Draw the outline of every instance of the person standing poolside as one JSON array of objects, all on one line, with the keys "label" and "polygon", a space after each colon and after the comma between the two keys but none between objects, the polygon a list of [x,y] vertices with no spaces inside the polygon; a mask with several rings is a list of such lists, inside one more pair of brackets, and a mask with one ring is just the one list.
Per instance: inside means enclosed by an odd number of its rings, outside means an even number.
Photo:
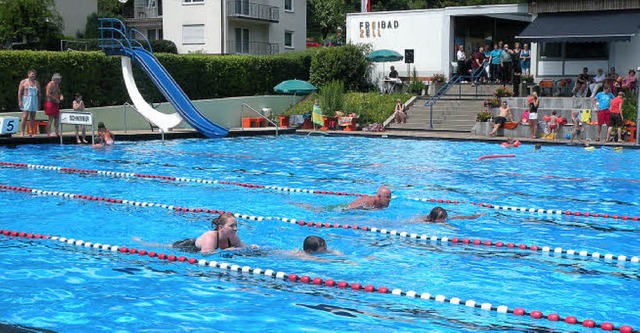
[{"label": "person standing poolside", "polygon": [[[76,139],[78,144],[83,143],[88,143],[86,140],[86,132],[85,125],[75,125],[75,131]],[[85,107],[82,99],[82,95],[80,93],[76,93],[75,98],[73,102],[73,110],[77,112],[81,112],[85,110]],[[82,140],[80,139],[79,132],[81,128],[82,138]]]},{"label": "person standing poolside", "polygon": [[610,93],[610,86],[605,86],[603,91],[595,95],[592,101],[596,104],[597,110],[597,116],[598,120],[597,129],[597,134],[596,141],[600,141],[601,129],[603,124],[609,124],[610,116],[610,110],[611,101],[616,97]]},{"label": "person standing poolside", "polygon": [[611,101],[610,110],[610,117],[607,130],[607,135],[605,140],[606,142],[610,141],[611,132],[613,127],[617,127],[617,134],[618,142],[622,142],[622,138],[621,134],[623,123],[623,118],[621,110],[623,102],[624,94],[623,92],[618,92],[618,95]]},{"label": "person standing poolside", "polygon": [[552,140],[555,140],[559,129],[559,123],[558,119],[557,112],[554,110],[549,118],[549,122],[548,122],[550,133],[552,137]]},{"label": "person standing poolside", "polygon": [[531,51],[529,50],[529,46],[526,42],[523,49],[520,54],[519,58],[521,70],[523,75],[529,75],[530,73],[530,67]]},{"label": "person standing poolside", "polygon": [[577,110],[573,110],[571,116],[573,125],[572,132],[571,132],[569,145],[572,145],[575,138],[577,138],[581,143],[585,144],[584,140],[582,140],[581,135],[583,128],[583,124],[580,117],[579,116],[579,111]]},{"label": "person standing poolside", "polygon": [[494,48],[491,52],[489,57],[490,71],[490,80],[496,83],[500,83],[501,72],[500,68],[501,62],[501,55],[503,51],[498,44],[494,44]]},{"label": "person standing poolside", "polygon": [[539,100],[538,97],[537,92],[533,92],[531,102],[530,100],[529,107],[529,123],[530,129],[531,139],[537,139],[538,115]]},{"label": "person standing poolside", "polygon": [[489,136],[495,136],[495,134],[500,127],[504,126],[507,120],[507,116],[509,119],[509,121],[513,122],[513,116],[511,110],[508,106],[506,101],[502,101],[499,111],[499,112],[498,116],[494,119],[494,123],[495,123],[493,130],[489,133]]},{"label": "person standing poolside", "polygon": [[47,84],[46,89],[45,103],[44,106],[45,113],[48,117],[47,132],[48,136],[51,136],[51,126],[53,122],[55,128],[55,132],[56,136],[60,136],[59,130],[60,104],[64,98],[60,91],[59,85],[61,80],[61,75],[58,73],[54,73],[50,82]]},{"label": "person standing poolside", "polygon": [[397,99],[396,104],[394,111],[394,119],[396,124],[405,123],[406,123],[406,119],[407,115],[406,116],[405,108],[401,100],[402,99]]},{"label": "person standing poolside", "polygon": [[389,188],[383,185],[378,188],[376,195],[372,196],[365,195],[355,200],[348,205],[347,209],[379,209],[388,207],[390,203],[391,197],[391,192]]},{"label": "person standing poolside", "polygon": [[[35,128],[35,117],[39,107],[39,103],[41,96],[40,84],[36,79],[36,71],[32,69],[28,71],[28,76],[20,82],[18,90],[18,102],[19,108],[22,112],[21,123],[21,135],[24,136],[28,119],[32,132]],[[30,138],[32,135],[30,132],[29,134]]]}]

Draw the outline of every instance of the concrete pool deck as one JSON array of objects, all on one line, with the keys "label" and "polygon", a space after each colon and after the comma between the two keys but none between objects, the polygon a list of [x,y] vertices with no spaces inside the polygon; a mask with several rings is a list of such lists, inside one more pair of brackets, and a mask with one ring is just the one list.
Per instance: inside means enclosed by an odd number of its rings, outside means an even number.
[{"label": "concrete pool deck", "polygon": [[[501,143],[506,141],[506,137],[491,137],[483,135],[478,135],[467,132],[435,131],[424,131],[390,130],[383,132],[343,131],[318,131],[289,128],[280,128],[279,134],[314,135],[345,136],[376,137],[394,139],[435,140],[470,141],[490,142]],[[25,144],[60,144],[60,137],[49,137],[45,134],[38,134],[31,137],[22,137],[18,135],[7,137],[0,137],[0,146],[11,146]],[[161,133],[157,131],[145,130],[113,131],[117,141],[141,141],[162,140]],[[264,128],[234,129],[229,130],[229,137],[242,137],[251,136],[274,135],[276,130],[272,127]],[[165,140],[192,138],[204,138],[197,131],[188,129],[182,129],[165,133]],[[563,138],[554,140],[518,138],[520,142],[524,144],[561,145],[568,145],[569,141]],[[590,141],[589,144],[593,146],[621,146],[631,148],[640,148],[635,142],[601,142]],[[63,132],[63,144],[76,144],[74,132]],[[574,145],[581,147],[580,143],[576,141]]]}]

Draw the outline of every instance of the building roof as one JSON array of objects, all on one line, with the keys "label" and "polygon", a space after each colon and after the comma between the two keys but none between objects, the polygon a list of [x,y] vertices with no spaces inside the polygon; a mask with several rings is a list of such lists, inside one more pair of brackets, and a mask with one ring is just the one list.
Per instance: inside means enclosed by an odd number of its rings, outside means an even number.
[{"label": "building roof", "polygon": [[553,14],[541,14],[516,38],[527,41],[540,42],[592,42],[615,41],[628,41],[637,34],[640,28],[640,11],[612,11],[610,12],[559,13]]}]

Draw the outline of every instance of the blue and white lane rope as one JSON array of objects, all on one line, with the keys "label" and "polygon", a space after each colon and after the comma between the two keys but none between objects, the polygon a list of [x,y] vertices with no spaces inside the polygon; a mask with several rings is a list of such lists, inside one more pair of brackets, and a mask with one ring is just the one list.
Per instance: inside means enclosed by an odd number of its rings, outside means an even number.
[{"label": "blue and white lane rope", "polygon": [[[229,185],[255,189],[264,189],[294,193],[302,193],[326,195],[349,196],[354,196],[361,197],[365,194],[336,191],[331,191],[307,189],[283,186],[253,184],[195,178],[180,177],[109,171],[68,168],[53,166],[22,163],[6,162],[0,162],[0,166],[7,167],[48,170],[52,170],[67,173],[78,173],[123,178],[158,179],[182,182],[189,182],[209,184]],[[590,217],[596,217],[636,221],[640,220],[639,216],[631,216],[615,214],[606,214],[553,209],[517,207],[482,203],[477,203],[477,206],[499,210],[504,210],[544,214],[567,215]],[[401,198],[413,201],[446,204],[461,204],[466,202],[464,201],[441,199],[413,197],[414,196],[401,197],[393,196],[394,199]],[[468,203],[476,205],[473,201]]]},{"label": "blue and white lane rope", "polygon": [[[640,257],[636,256],[629,257],[624,255],[603,254],[598,252],[580,251],[558,247],[518,244],[507,242],[464,238],[431,236],[424,234],[420,235],[403,231],[389,230],[356,225],[313,222],[284,217],[257,216],[239,213],[233,213],[238,218],[257,221],[270,220],[277,220],[295,225],[322,228],[339,228],[365,231],[396,236],[414,240],[428,241],[443,245],[471,245],[500,248],[527,250],[549,254],[553,253],[557,255],[578,256],[582,258],[603,259],[608,261],[629,262],[636,263],[640,262]],[[91,201],[98,201],[117,204],[124,204],[141,207],[157,207],[174,211],[185,212],[215,214],[222,214],[226,211],[202,208],[190,208],[158,203],[109,198],[55,191],[47,191],[22,187],[0,185],[0,190],[6,190],[50,196],[58,196],[70,199],[81,199]]]},{"label": "blue and white lane rope", "polygon": [[0,229],[0,235],[16,238],[36,240],[49,240],[71,245],[122,254],[145,256],[173,262],[187,263],[193,265],[197,264],[203,267],[210,267],[244,274],[269,277],[280,280],[308,284],[319,287],[324,286],[346,290],[370,292],[430,300],[441,303],[446,303],[480,309],[486,311],[519,316],[528,316],[534,319],[544,319],[554,322],[562,321],[571,325],[581,323],[583,327],[592,328],[599,328],[606,331],[618,331],[622,333],[639,333],[628,325],[614,326],[610,320],[598,323],[590,319],[579,320],[573,316],[560,317],[556,312],[545,315],[540,311],[536,310],[528,312],[522,307],[510,308],[504,305],[495,306],[490,303],[479,303],[475,300],[456,297],[448,298],[442,294],[433,295],[427,292],[405,291],[398,288],[390,289],[386,287],[376,287],[370,284],[352,283],[317,277],[313,278],[305,275],[300,276],[293,273],[287,273],[270,269],[253,268],[249,266],[243,266],[236,264],[214,261],[209,261],[205,259],[189,258],[172,254],[158,253],[141,249],[91,242],[58,236],[53,236]]}]

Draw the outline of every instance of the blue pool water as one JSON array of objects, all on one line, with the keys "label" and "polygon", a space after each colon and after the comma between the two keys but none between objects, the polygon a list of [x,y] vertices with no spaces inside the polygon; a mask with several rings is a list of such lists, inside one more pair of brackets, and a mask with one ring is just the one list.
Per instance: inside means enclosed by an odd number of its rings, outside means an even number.
[{"label": "blue pool water", "polygon": [[[462,142],[292,136],[273,137],[121,143],[109,150],[96,150],[83,146],[31,145],[0,149],[0,162],[169,176],[315,190],[373,194],[381,183],[390,186],[394,196],[389,208],[376,211],[340,211],[354,197],[314,194],[206,183],[91,175],[34,168],[0,167],[0,185],[4,185],[179,206],[222,210],[249,215],[362,226],[432,236],[543,246],[549,246],[552,253],[492,246],[454,244],[361,230],[301,226],[274,219],[261,220],[239,219],[239,234],[244,243],[258,245],[260,249],[190,257],[333,280],[418,292],[418,298],[312,285],[275,278],[72,245],[56,241],[0,236],[0,293],[0,325],[13,325],[62,332],[234,332],[259,331],[356,332],[599,331],[576,325],[450,304],[452,297],[525,310],[566,316],[640,328],[637,306],[640,302],[639,264],[629,258],[640,256],[638,221],[484,208],[476,203],[639,217],[640,173],[638,149],[588,151],[577,147],[547,147],[535,152],[530,144],[507,150],[498,144]],[[131,239],[137,236],[150,243],[166,244],[202,233],[209,225],[212,215],[194,212],[178,212],[158,207],[142,207],[4,190],[0,190],[1,229],[44,234],[178,255],[185,255],[159,245],[143,245]],[[437,203],[408,198],[443,199],[462,203],[440,203],[453,216],[487,214],[473,220],[450,220],[447,225],[419,222]],[[322,236],[338,254],[323,254],[310,259],[296,255],[304,238],[311,234]],[[588,252],[589,256],[553,254],[554,248]],[[419,299],[421,293],[446,296],[447,302]],[[480,155],[514,153],[515,157],[477,160]],[[624,260],[592,258],[594,252],[628,257]]]}]

